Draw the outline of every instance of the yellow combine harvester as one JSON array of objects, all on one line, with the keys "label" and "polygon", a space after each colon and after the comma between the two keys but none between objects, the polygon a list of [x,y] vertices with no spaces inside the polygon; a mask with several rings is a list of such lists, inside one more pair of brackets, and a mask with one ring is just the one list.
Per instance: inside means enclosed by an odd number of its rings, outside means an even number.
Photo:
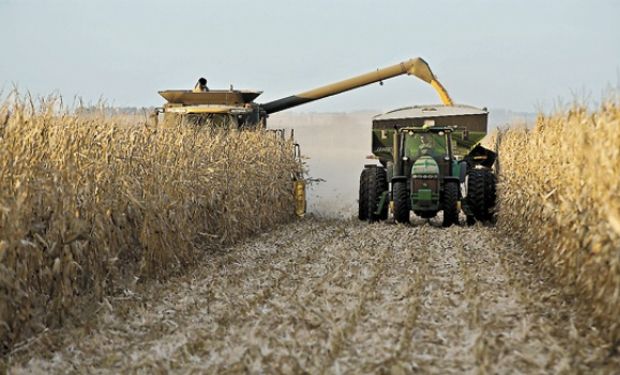
[{"label": "yellow combine harvester", "polygon": [[[267,125],[267,119],[270,114],[334,95],[405,74],[414,76],[428,83],[436,90],[444,105],[452,106],[453,102],[445,89],[435,76],[426,62],[420,58],[415,58],[391,66],[297,94],[261,104],[254,101],[263,91],[243,90],[213,90],[203,92],[195,92],[191,90],[165,90],[158,93],[167,101],[163,107],[157,109],[157,114],[162,113],[166,119],[186,123],[228,129],[265,129]],[[294,192],[297,204],[296,213],[301,217],[305,211],[305,183],[300,173],[296,173],[294,177]],[[299,145],[295,145],[296,155],[299,156]]]}]

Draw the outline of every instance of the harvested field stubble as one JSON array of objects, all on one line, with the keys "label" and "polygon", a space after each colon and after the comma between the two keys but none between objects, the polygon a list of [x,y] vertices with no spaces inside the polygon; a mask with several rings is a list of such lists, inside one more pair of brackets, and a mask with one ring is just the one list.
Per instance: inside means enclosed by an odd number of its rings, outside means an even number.
[{"label": "harvested field stubble", "polygon": [[531,257],[512,239],[507,239],[494,228],[481,226],[441,228],[439,221],[430,225],[416,219],[413,226],[376,224],[369,225],[356,220],[318,220],[311,216],[233,245],[225,252],[214,253],[191,271],[131,295],[110,299],[111,307],[102,311],[89,329],[67,327],[37,336],[36,342],[12,356],[7,367],[10,374],[87,373],[185,373],[214,374],[247,373],[286,374],[475,374],[619,374],[620,356],[611,355],[613,348],[592,325],[590,317],[574,310],[546,275],[532,267]]},{"label": "harvested field stubble", "polygon": [[557,277],[570,293],[575,293],[589,305],[604,327],[610,339],[617,340],[620,336],[620,232],[620,137],[620,103],[613,102],[603,105],[595,114],[577,106],[568,112],[548,117],[540,116],[533,130],[513,129],[502,132],[499,151],[501,170],[500,192],[501,198],[500,225],[507,232],[517,234],[521,239]]},{"label": "harvested field stubble", "polygon": [[177,273],[196,261],[204,247],[224,245],[292,218],[291,174],[297,167],[291,151],[293,145],[264,132],[227,133],[184,126],[153,127],[136,118],[133,125],[128,125],[125,118],[58,110],[58,101],[53,99],[38,104],[16,97],[0,105],[0,324],[0,352],[6,352],[18,341],[45,327],[57,325],[66,320],[78,298],[93,298],[100,300],[107,295],[122,290],[139,278],[157,277]]}]

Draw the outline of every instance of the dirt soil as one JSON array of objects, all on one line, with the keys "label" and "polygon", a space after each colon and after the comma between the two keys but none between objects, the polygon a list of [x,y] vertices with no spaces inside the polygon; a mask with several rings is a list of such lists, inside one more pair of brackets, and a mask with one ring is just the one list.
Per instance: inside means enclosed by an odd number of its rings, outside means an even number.
[{"label": "dirt soil", "polygon": [[616,347],[610,346],[576,304],[566,300],[518,245],[499,236],[495,229],[481,226],[440,228],[437,222],[416,221],[413,226],[361,223],[355,220],[332,220],[308,218],[205,257],[205,262],[191,273],[160,285],[150,285],[142,291],[134,290],[103,303],[98,317],[87,325],[45,333],[18,346],[11,357],[9,372],[19,374],[42,373],[315,373],[380,373],[403,374],[417,372],[434,374],[467,373],[620,373],[620,356]]}]

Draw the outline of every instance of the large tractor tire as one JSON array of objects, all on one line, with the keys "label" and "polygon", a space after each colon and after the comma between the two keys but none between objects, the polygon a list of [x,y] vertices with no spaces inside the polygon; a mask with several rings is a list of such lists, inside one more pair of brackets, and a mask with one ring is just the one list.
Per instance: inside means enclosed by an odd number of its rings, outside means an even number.
[{"label": "large tractor tire", "polygon": [[459,222],[458,199],[459,201],[459,184],[455,182],[450,181],[445,183],[442,202],[443,214],[443,221],[442,225],[445,227],[448,227],[454,224],[458,224]]},{"label": "large tractor tire", "polygon": [[364,168],[361,173],[360,178],[359,190],[358,211],[358,218],[363,221],[368,219],[368,209],[367,180],[367,176],[369,171],[368,168]]},{"label": "large tractor tire", "polygon": [[388,215],[388,201],[383,206],[381,212],[377,213],[382,194],[388,190],[387,171],[381,167],[368,167],[366,177],[367,198],[368,202],[366,206],[368,211],[367,215],[368,221],[373,221],[386,220]]},{"label": "large tractor tire", "polygon": [[471,210],[475,219],[475,220],[483,222],[489,221],[493,219],[496,196],[496,178],[490,169],[482,168],[484,169],[471,169],[468,173],[468,182],[466,203]]},{"label": "large tractor tire", "polygon": [[497,179],[496,175],[489,170],[488,169],[488,173],[485,173],[485,205],[492,219],[494,215],[494,210],[496,203],[497,195],[496,191]]},{"label": "large tractor tire", "polygon": [[393,190],[394,212],[394,218],[397,223],[409,223],[410,215],[410,199],[409,192],[406,181],[397,181],[393,183]]}]

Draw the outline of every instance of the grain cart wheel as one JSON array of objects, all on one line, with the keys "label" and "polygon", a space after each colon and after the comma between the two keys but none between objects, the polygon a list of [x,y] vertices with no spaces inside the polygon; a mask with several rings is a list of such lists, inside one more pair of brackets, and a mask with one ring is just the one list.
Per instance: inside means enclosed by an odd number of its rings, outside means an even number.
[{"label": "grain cart wheel", "polygon": [[368,207],[367,184],[367,176],[369,172],[368,168],[364,168],[360,176],[359,196],[358,205],[358,218],[363,221],[368,219]]},{"label": "grain cart wheel", "polygon": [[442,205],[443,209],[443,221],[442,226],[447,227],[459,223],[458,215],[459,215],[458,207],[459,191],[459,187],[458,183],[449,181],[445,183],[443,195]]},{"label": "grain cart wheel", "polygon": [[497,196],[496,189],[497,179],[495,174],[490,170],[486,170],[485,177],[485,205],[488,218],[487,220],[493,221],[494,217],[496,201]]},{"label": "grain cart wheel", "polygon": [[397,223],[409,223],[410,213],[410,199],[406,181],[394,181],[393,184],[394,217],[394,218]]},{"label": "grain cart wheel", "polygon": [[366,176],[366,185],[368,202],[367,207],[368,211],[368,215],[366,215],[370,221],[384,220],[387,219],[388,209],[388,202],[384,203],[380,213],[378,214],[374,213],[378,210],[383,192],[388,191],[387,172],[382,167],[369,167]]},{"label": "grain cart wheel", "polygon": [[467,193],[466,202],[472,213],[475,220],[483,220],[484,212],[484,176],[481,169],[470,169],[467,174]]},{"label": "grain cart wheel", "polygon": [[368,201],[367,206],[368,211],[367,218],[372,221],[386,220],[388,213],[388,202],[385,202],[380,213],[376,214],[382,197],[383,193],[388,190],[387,173],[385,169],[381,167],[371,167],[366,169],[368,171],[366,175],[367,181],[366,185],[367,191],[367,197]]},{"label": "grain cart wheel", "polygon": [[470,208],[474,216],[477,221],[488,221],[492,219],[493,215],[493,209],[495,205],[496,193],[496,181],[495,177],[490,169],[471,169],[468,173],[467,204]]}]

